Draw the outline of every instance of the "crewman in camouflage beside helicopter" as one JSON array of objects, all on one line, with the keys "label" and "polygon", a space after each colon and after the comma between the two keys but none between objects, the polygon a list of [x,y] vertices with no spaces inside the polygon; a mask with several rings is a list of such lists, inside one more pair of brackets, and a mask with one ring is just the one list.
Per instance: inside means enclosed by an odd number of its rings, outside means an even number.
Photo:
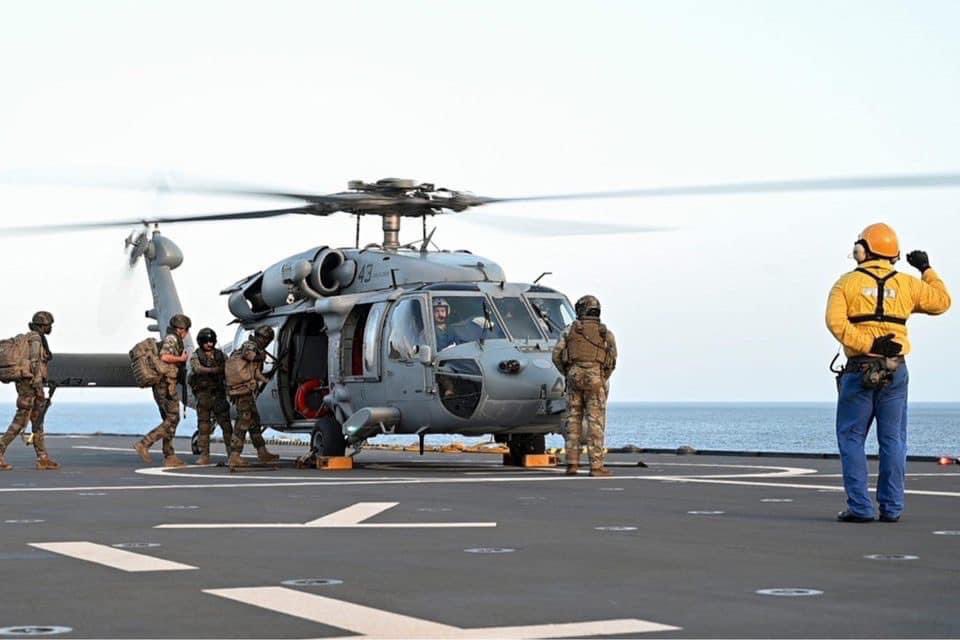
[{"label": "crewman in camouflage beside helicopter", "polygon": [[159,357],[163,374],[160,379],[153,387],[153,394],[161,415],[162,422],[133,446],[147,464],[153,463],[149,449],[158,440],[162,440],[162,450],[164,457],[164,467],[178,467],[186,465],[176,456],[173,444],[177,426],[180,420],[180,399],[177,392],[177,383],[189,357],[185,351],[184,342],[191,326],[191,320],[185,314],[177,314],[171,317],[167,331],[159,350]]},{"label": "crewman in camouflage beside helicopter", "polygon": [[16,367],[20,372],[19,379],[14,381],[17,393],[16,412],[12,422],[4,435],[0,439],[0,470],[8,470],[12,468],[3,458],[8,446],[27,426],[28,422],[32,425],[33,443],[37,457],[36,468],[40,470],[54,470],[59,468],[59,464],[49,458],[45,447],[44,428],[43,422],[50,403],[44,393],[44,386],[48,378],[48,364],[52,357],[46,337],[51,333],[54,320],[52,314],[46,311],[37,311],[28,326],[30,332],[18,337],[26,340],[27,358],[24,367]]},{"label": "crewman in camouflage beside helicopter", "polygon": [[243,466],[247,464],[241,457],[247,432],[249,431],[251,441],[256,449],[260,461],[265,463],[279,461],[279,456],[268,451],[262,435],[262,429],[256,403],[256,395],[261,385],[267,383],[268,379],[263,373],[263,365],[266,358],[266,348],[274,338],[274,332],[271,327],[263,326],[255,330],[252,338],[245,341],[240,349],[232,353],[225,365],[225,375],[228,393],[237,411],[237,419],[233,432],[228,463],[230,467]]},{"label": "crewman in camouflage beside helicopter", "polygon": [[585,295],[578,300],[575,306],[577,319],[566,328],[553,349],[553,362],[566,379],[567,418],[565,427],[567,475],[577,475],[583,438],[583,421],[587,424],[586,443],[589,455],[591,476],[608,476],[611,472],[604,467],[604,436],[609,379],[616,365],[617,351],[614,335],[600,320],[601,307],[597,298],[591,295]]},{"label": "crewman in camouflage beside helicopter", "polygon": [[225,366],[226,358],[223,352],[216,347],[217,339],[216,333],[211,328],[203,328],[196,334],[199,348],[195,350],[189,362],[190,373],[188,381],[196,399],[196,408],[198,423],[198,446],[200,450],[200,457],[196,460],[196,464],[210,464],[210,439],[214,429],[213,418],[220,426],[226,451],[230,452],[233,430],[225,386]]}]

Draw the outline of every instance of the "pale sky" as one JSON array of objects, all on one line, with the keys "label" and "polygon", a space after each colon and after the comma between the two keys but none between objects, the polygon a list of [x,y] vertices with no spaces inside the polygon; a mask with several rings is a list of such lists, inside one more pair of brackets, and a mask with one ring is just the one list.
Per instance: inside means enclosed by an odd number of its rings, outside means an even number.
[{"label": "pale sky", "polygon": [[[0,2],[0,173],[30,170],[56,175],[123,177],[168,174],[323,192],[343,190],[348,180],[400,176],[495,196],[795,178],[960,171],[960,2],[720,2],[173,2]],[[554,272],[544,282],[576,297],[597,294],[621,349],[611,400],[783,401],[835,399],[834,382],[826,368],[837,346],[822,322],[826,296],[836,277],[854,266],[847,256],[860,228],[881,219],[896,227],[906,250],[923,248],[955,294],[960,292],[959,189],[506,204],[484,210],[499,221],[491,228],[468,223],[470,212],[433,219],[441,248],[466,248],[501,264],[512,281],[530,281],[545,270]],[[143,268],[128,272],[122,250],[124,229],[0,240],[3,279],[0,335],[20,333],[36,308],[55,313],[54,352],[125,351],[144,336],[149,293]],[[211,325],[224,337],[230,317],[219,289],[290,254],[321,244],[353,245],[349,216],[174,225],[163,228],[187,254],[175,278],[195,327]],[[0,183],[0,219],[5,226],[247,209],[276,204],[265,200],[157,196],[152,193]],[[960,309],[940,318],[912,319],[911,398],[954,402]],[[510,215],[543,217],[545,228],[578,219],[675,226],[672,232],[622,237],[539,238],[510,233]],[[149,399],[148,391],[63,390],[61,400]],[[364,224],[364,242],[379,241],[378,219]],[[401,235],[405,242],[419,237],[419,225],[408,223]],[[14,397],[6,384],[0,401]]]}]

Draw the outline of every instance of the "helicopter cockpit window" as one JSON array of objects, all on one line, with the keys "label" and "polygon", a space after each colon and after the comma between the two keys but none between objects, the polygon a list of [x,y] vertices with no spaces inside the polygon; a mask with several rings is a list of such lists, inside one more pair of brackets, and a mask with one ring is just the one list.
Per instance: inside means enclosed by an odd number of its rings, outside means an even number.
[{"label": "helicopter cockpit window", "polygon": [[534,320],[523,301],[518,297],[506,297],[504,298],[494,298],[494,303],[510,334],[516,340],[541,340],[543,337],[539,331]]},{"label": "helicopter cockpit window", "polygon": [[546,297],[528,297],[541,327],[551,340],[559,339],[565,327],[572,323],[576,318],[574,311],[567,300],[562,298]]},{"label": "helicopter cockpit window", "polygon": [[490,339],[504,339],[505,334],[491,306],[484,296],[456,296],[444,297],[435,295],[432,300],[434,325],[436,336],[437,350],[441,351],[456,345]]},{"label": "helicopter cockpit window", "polygon": [[412,360],[416,358],[419,345],[425,344],[427,340],[424,325],[421,300],[413,298],[400,300],[392,311],[389,322],[389,358],[396,360]]}]

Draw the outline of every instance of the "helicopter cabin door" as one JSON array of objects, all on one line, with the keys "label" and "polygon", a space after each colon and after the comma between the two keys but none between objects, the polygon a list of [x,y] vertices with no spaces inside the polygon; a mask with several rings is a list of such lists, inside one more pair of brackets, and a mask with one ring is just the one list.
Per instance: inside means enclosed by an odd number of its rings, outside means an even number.
[{"label": "helicopter cabin door", "polygon": [[402,416],[414,417],[425,407],[434,383],[430,356],[434,348],[428,328],[428,318],[426,312],[428,308],[426,295],[418,294],[399,298],[391,308],[384,326],[382,346],[382,358],[384,375],[383,388],[385,399],[392,405],[400,408]]}]

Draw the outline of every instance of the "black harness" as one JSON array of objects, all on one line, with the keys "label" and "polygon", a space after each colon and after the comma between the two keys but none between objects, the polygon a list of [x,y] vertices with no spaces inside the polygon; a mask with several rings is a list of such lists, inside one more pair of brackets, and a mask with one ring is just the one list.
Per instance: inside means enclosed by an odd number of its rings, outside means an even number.
[{"label": "black harness", "polygon": [[906,325],[906,319],[885,314],[884,312],[885,292],[885,286],[888,280],[895,276],[899,272],[893,271],[884,276],[878,276],[864,268],[857,268],[855,271],[865,274],[872,278],[877,283],[877,298],[875,310],[873,314],[861,315],[849,317],[849,321],[854,324],[872,321],[885,322]]}]

